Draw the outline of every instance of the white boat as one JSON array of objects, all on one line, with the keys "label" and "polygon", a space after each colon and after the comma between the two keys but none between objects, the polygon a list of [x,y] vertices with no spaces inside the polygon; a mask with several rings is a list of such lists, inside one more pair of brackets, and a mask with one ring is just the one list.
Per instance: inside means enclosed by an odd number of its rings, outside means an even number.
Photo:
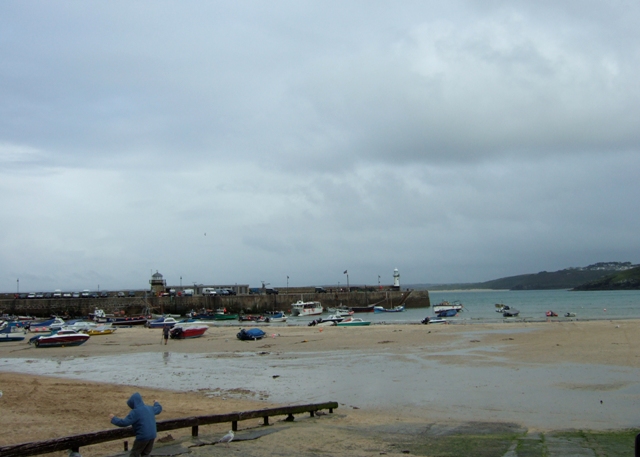
[{"label": "white boat", "polygon": [[459,311],[463,309],[463,305],[460,303],[456,301],[456,302],[451,303],[447,301],[443,301],[443,302],[433,306],[433,310],[436,314],[437,313],[441,311],[454,310]]},{"label": "white boat", "polygon": [[342,321],[337,323],[337,326],[368,326],[372,323],[368,321],[364,321],[363,319],[355,317],[348,317],[343,320]]},{"label": "white boat", "polygon": [[291,312],[291,316],[306,316],[317,315],[322,314],[323,308],[320,302],[316,301],[305,302],[302,300],[300,300],[292,305]]},{"label": "white boat", "polygon": [[94,329],[98,326],[94,321],[78,321],[71,324],[66,323],[62,328],[67,329],[73,330],[79,332],[85,332],[89,330]]},{"label": "white boat", "polygon": [[269,321],[269,322],[274,323],[282,322],[286,322],[287,318],[287,317],[283,312],[279,312],[268,317]]}]

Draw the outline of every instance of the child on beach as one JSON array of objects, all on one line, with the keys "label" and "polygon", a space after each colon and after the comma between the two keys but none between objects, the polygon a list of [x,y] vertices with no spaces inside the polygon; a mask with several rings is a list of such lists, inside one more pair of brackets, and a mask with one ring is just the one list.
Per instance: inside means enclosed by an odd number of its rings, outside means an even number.
[{"label": "child on beach", "polygon": [[149,406],[144,403],[140,394],[136,392],[132,394],[126,404],[132,409],[129,414],[123,419],[116,417],[113,413],[109,416],[112,424],[121,427],[133,426],[136,436],[133,446],[130,452],[130,457],[138,457],[147,456],[151,453],[157,433],[155,415],[159,414],[162,410],[162,406],[155,400],[153,406]]}]

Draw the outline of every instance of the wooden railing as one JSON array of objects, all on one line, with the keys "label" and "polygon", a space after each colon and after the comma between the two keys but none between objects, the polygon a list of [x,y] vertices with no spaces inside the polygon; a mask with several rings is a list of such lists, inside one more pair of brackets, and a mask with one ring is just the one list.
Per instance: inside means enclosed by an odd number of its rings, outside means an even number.
[{"label": "wooden railing", "polygon": [[[193,437],[198,436],[198,426],[203,425],[232,422],[232,430],[237,431],[237,425],[238,421],[260,418],[264,418],[264,425],[269,425],[269,417],[287,415],[285,420],[294,421],[294,414],[309,413],[313,417],[318,410],[328,410],[331,414],[338,406],[338,402],[327,402],[312,404],[281,407],[224,414],[209,415],[157,421],[157,431],[165,431],[191,427]],[[0,447],[0,457],[23,457],[67,450],[79,452],[80,447],[127,438],[135,436],[132,427],[124,427],[84,434],[69,436],[55,439],[17,444]]]}]

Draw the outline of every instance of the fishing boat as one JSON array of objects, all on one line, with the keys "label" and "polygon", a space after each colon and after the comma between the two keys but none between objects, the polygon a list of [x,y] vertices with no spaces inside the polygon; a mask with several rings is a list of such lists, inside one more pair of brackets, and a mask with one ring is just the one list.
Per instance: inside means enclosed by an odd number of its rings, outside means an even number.
[{"label": "fishing boat", "polygon": [[452,309],[457,311],[461,311],[463,309],[463,305],[460,302],[456,301],[452,303],[448,301],[443,301],[433,306],[433,310],[435,313]]},{"label": "fishing boat", "polygon": [[39,335],[30,339],[30,344],[32,343],[37,347],[54,347],[77,346],[86,342],[90,337],[89,335],[71,330],[60,330],[49,335]]},{"label": "fishing boat", "polygon": [[363,319],[355,317],[349,317],[342,320],[343,321],[337,323],[337,326],[368,326],[372,323],[368,321],[364,321]]},{"label": "fishing boat", "polygon": [[436,317],[431,317],[427,316],[420,322],[423,324],[444,324],[448,323],[448,321],[442,318]]},{"label": "fishing boat", "polygon": [[292,304],[291,313],[292,316],[304,316],[319,315],[323,313],[323,308],[320,302],[316,301],[305,302],[302,300],[298,300],[296,303]]},{"label": "fishing boat", "polygon": [[554,312],[551,310],[550,310],[545,313],[546,317],[558,317],[558,314]]},{"label": "fishing boat", "polygon": [[197,338],[203,336],[209,327],[207,325],[203,325],[187,323],[177,324],[171,329],[169,334],[170,338],[175,339],[184,339]]},{"label": "fishing boat", "polygon": [[115,326],[130,326],[145,325],[148,321],[148,316],[136,316],[134,317],[121,317],[107,318],[105,323],[109,323]]},{"label": "fishing boat", "polygon": [[564,314],[564,317],[576,317],[576,313],[574,312],[568,312]]},{"label": "fishing boat", "polygon": [[389,309],[384,308],[383,306],[377,305],[378,306],[374,306],[374,313],[393,312],[401,312],[405,311],[405,309],[404,305],[397,306],[393,308]]}]

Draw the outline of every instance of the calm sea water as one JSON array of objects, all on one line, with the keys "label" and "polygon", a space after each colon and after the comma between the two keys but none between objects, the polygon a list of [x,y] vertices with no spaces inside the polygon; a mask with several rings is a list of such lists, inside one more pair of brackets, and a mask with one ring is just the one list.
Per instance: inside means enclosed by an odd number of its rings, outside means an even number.
[{"label": "calm sea water", "polygon": [[[545,315],[546,311],[552,310],[558,314],[558,319],[582,319],[587,320],[640,318],[640,291],[608,291],[576,292],[565,290],[552,290],[518,291],[494,290],[492,291],[454,291],[430,292],[431,305],[435,305],[445,300],[451,302],[458,301],[464,305],[464,309],[457,317],[447,319],[454,323],[474,323],[504,321],[543,321],[547,319]],[[364,313],[356,315],[373,323],[390,322],[405,323],[418,322],[425,317],[435,315],[431,308],[418,308],[399,313]],[[508,305],[519,310],[521,314],[515,318],[503,318],[501,314],[496,312],[496,304]],[[289,324],[305,324],[312,319],[308,317],[289,318]],[[575,313],[576,317],[570,318],[562,317],[567,313]]]}]

